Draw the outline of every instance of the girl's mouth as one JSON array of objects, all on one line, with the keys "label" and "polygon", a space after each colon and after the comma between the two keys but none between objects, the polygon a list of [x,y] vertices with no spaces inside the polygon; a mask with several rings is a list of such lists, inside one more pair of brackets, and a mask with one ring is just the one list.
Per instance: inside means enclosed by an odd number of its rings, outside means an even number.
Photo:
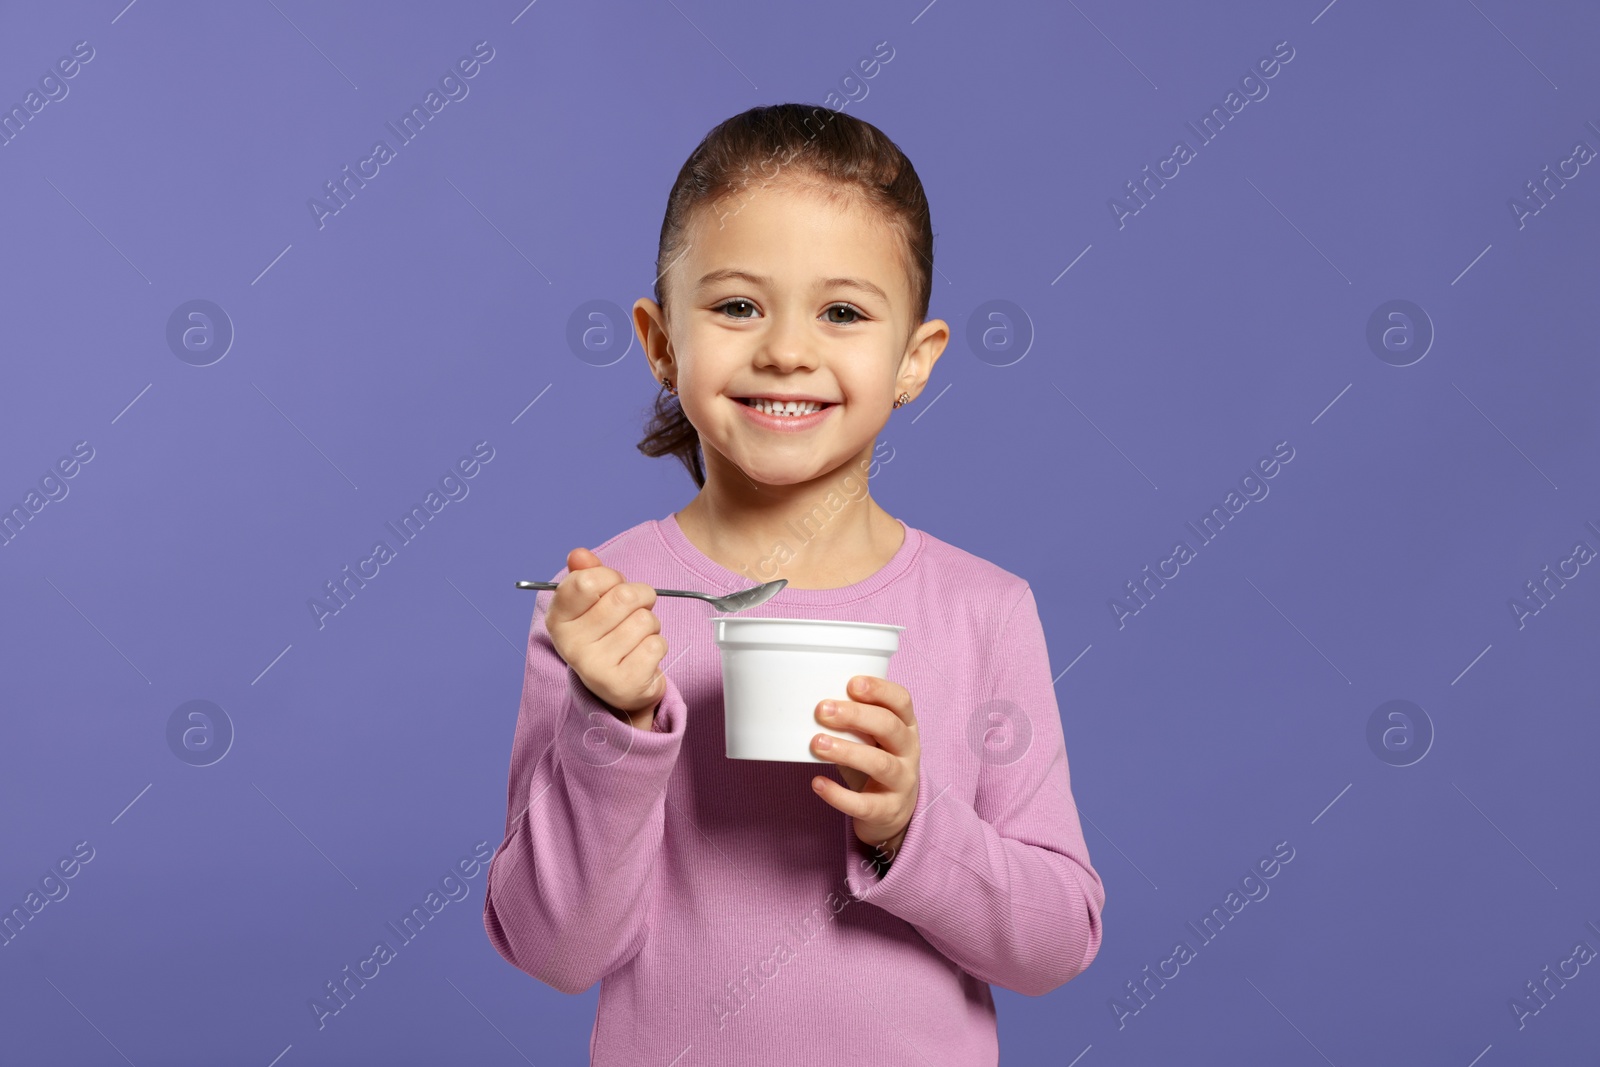
[{"label": "girl's mouth", "polygon": [[753,423],[764,428],[781,431],[793,431],[806,430],[818,425],[827,418],[830,411],[840,405],[803,402],[776,403],[767,400],[747,398],[736,398],[739,405]]}]

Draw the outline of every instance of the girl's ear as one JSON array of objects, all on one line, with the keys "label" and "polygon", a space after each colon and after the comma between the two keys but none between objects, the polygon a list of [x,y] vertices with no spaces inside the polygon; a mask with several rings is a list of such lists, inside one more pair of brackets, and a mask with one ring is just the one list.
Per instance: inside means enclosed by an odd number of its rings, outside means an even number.
[{"label": "girl's ear", "polygon": [[664,375],[671,377],[675,372],[664,310],[651,298],[642,297],[633,304],[633,323],[647,362],[654,377],[659,379]]},{"label": "girl's ear", "polygon": [[898,379],[899,387],[916,397],[925,385],[935,364],[947,346],[950,336],[948,324],[943,319],[932,319],[926,321],[913,332],[908,342],[907,349],[902,359]]}]

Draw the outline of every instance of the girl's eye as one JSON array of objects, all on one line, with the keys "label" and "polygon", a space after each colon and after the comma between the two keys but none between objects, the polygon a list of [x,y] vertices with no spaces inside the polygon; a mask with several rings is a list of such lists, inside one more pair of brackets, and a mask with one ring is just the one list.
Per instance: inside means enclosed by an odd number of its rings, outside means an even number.
[{"label": "girl's eye", "polygon": [[[841,325],[853,323],[865,317],[863,312],[848,303],[839,303],[829,306],[825,312],[825,316],[837,312],[844,312],[848,317],[840,319],[831,317],[826,320],[832,324]],[[744,306],[754,310],[753,302],[743,298],[733,298],[714,306],[713,310],[720,311],[735,319],[747,319],[753,317],[753,314],[729,314],[728,309],[737,306]]]},{"label": "girl's eye", "polygon": [[[735,305],[746,305],[753,309],[754,305],[749,301],[742,298],[734,298],[717,305],[714,310],[724,311],[729,307]],[[732,318],[748,318],[748,315],[733,315]]]}]

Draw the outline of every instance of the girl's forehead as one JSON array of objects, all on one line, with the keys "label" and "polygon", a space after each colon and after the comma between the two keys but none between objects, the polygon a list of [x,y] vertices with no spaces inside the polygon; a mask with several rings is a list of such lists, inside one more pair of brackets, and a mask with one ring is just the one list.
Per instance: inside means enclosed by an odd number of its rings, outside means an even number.
[{"label": "girl's forehead", "polygon": [[755,231],[765,232],[778,229],[834,231],[883,228],[880,214],[858,195],[829,195],[823,191],[789,185],[750,186],[730,194],[709,200],[697,215],[701,229],[735,237]]},{"label": "girl's forehead", "polygon": [[703,204],[687,234],[689,246],[679,260],[681,282],[692,287],[708,273],[732,267],[787,287],[840,277],[868,278],[898,300],[907,284],[904,241],[897,229],[859,195],[831,197],[803,186],[752,186],[738,199],[713,200]]}]

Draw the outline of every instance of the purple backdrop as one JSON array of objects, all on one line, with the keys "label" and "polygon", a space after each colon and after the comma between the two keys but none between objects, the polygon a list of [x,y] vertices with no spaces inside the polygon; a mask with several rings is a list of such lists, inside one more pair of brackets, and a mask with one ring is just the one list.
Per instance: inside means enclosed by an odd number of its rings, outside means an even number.
[{"label": "purple backdrop", "polygon": [[[878,124],[909,153],[929,190],[939,244],[931,313],[951,323],[952,343],[921,403],[891,418],[875,494],[889,512],[1029,579],[1047,627],[1077,801],[1108,896],[1103,950],[1084,975],[1038,1000],[996,990],[1006,1064],[1559,1064],[1600,1048],[1600,865],[1594,845],[1600,518],[1593,321],[1600,186],[1600,14],[1591,4],[1429,3],[1025,4],[435,4],[8,3],[0,30],[3,366],[0,408],[4,709],[0,907],[22,909],[0,948],[0,1059],[35,1064],[582,1063],[598,992],[563,997],[500,960],[480,925],[484,874],[471,859],[497,846],[532,598],[511,583],[554,574],[569,549],[682,507],[694,487],[673,460],[645,460],[634,448],[652,387],[623,311],[649,288],[665,196],[687,153],[715,122],[760,102],[827,102]],[[320,1029],[309,1002],[383,937],[404,947]],[[441,883],[456,895],[410,943],[387,929]],[[438,513],[408,542],[388,529],[433,490]],[[325,587],[364,567],[368,578],[340,605]],[[1271,879],[1246,877],[1278,849]],[[394,557],[363,565],[381,538]]]}]

